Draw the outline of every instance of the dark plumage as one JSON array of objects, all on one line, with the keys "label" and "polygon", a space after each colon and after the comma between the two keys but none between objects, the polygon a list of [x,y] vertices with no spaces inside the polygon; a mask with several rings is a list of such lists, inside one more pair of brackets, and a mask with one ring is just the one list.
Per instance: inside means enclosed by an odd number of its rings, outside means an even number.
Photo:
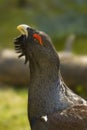
[{"label": "dark plumage", "polygon": [[30,79],[28,104],[28,115],[31,127],[32,130],[58,130],[62,129],[67,130],[83,130],[87,129],[87,102],[82,98],[71,91],[64,83],[60,73],[60,63],[59,58],[50,38],[44,33],[34,29],[26,25],[20,25],[16,28],[21,31],[22,35],[16,38],[14,42],[15,43],[15,47],[19,54],[20,53],[21,53],[19,57],[23,56],[24,54],[25,58],[25,64],[28,60],[29,61],[30,71]]},{"label": "dark plumage", "polygon": [[33,127],[31,128],[34,130],[41,130],[42,127],[43,129],[44,130],[86,130],[87,128],[87,106],[81,105],[75,105],[77,106],[73,106],[64,110],[61,112],[57,112],[53,114],[49,115],[48,114],[47,121],[41,117],[42,118],[38,118],[38,121],[37,119]]}]

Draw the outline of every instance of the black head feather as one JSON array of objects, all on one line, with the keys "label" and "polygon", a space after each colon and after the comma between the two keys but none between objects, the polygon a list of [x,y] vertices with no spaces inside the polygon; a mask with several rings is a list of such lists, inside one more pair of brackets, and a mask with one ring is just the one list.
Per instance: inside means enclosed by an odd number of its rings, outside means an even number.
[{"label": "black head feather", "polygon": [[26,36],[24,35],[22,35],[14,39],[14,43],[16,52],[20,54],[18,57],[21,58],[23,56],[25,56],[25,65],[28,61],[28,58],[26,52],[26,47],[25,42],[26,44],[25,40],[26,42]]}]

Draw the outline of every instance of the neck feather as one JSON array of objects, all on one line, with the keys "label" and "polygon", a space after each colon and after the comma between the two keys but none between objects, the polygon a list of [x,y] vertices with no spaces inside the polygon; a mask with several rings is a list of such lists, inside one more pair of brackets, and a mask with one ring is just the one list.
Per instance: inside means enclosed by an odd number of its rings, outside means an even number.
[{"label": "neck feather", "polygon": [[60,84],[59,77],[59,68],[58,64],[54,63],[53,62],[50,66],[50,63],[46,64],[48,63],[40,63],[40,64],[35,61],[31,60],[30,63],[30,77],[29,94],[29,117],[31,118],[38,117],[42,115],[45,115],[51,113],[55,111],[57,111],[58,107],[59,91],[61,91],[57,89],[61,89],[59,84]]}]

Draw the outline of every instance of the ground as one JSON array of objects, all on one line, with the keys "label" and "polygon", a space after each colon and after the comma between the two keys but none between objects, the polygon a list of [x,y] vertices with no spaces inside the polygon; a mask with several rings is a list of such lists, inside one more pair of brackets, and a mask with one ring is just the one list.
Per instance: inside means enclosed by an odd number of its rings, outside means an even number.
[{"label": "ground", "polygon": [[9,88],[5,89],[0,89],[0,130],[30,130],[29,127],[29,125],[27,115],[27,90],[25,89],[21,89],[23,90],[17,89],[19,90],[12,88]]}]

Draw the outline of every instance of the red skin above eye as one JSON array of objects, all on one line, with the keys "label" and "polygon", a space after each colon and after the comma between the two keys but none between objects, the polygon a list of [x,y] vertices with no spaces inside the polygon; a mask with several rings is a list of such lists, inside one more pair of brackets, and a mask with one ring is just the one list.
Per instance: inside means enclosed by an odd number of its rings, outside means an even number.
[{"label": "red skin above eye", "polygon": [[39,41],[40,45],[44,44],[42,43],[42,39],[40,35],[35,33],[34,35],[33,33],[33,37]]}]

